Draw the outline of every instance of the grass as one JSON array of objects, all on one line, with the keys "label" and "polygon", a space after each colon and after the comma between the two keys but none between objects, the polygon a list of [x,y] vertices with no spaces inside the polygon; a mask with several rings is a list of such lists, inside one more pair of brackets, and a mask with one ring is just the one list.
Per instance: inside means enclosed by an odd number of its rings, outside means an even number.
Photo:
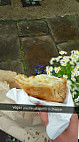
[{"label": "grass", "polygon": [[23,46],[21,45],[20,47],[22,56],[22,60],[24,67],[25,75],[27,75],[27,71],[26,64],[24,56]]},{"label": "grass", "polygon": [[19,140],[14,140],[16,141],[12,140],[8,140],[8,142],[19,142]]},{"label": "grass", "polygon": [[22,57],[20,60],[19,58],[14,60],[8,59],[4,62],[8,62],[17,61],[22,61],[24,68],[25,75],[27,75],[27,71],[26,64],[24,56],[24,53],[22,45],[20,46]]},{"label": "grass", "polygon": [[67,41],[72,43],[75,42],[79,42],[79,39],[75,40],[69,40]]},{"label": "grass", "polygon": [[77,14],[72,14],[74,15],[68,15],[73,19],[74,19],[79,15]]},{"label": "grass", "polygon": [[17,61],[22,61],[22,59],[16,59],[14,60],[8,59],[4,62],[8,62]]}]

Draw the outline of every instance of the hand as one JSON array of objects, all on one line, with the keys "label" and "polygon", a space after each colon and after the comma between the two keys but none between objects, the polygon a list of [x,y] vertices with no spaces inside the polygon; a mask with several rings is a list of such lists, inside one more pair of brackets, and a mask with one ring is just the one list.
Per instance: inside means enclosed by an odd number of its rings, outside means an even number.
[{"label": "hand", "polygon": [[43,122],[44,126],[47,126],[48,122],[48,113],[46,112],[38,112],[39,115],[42,122]]},{"label": "hand", "polygon": [[[68,142],[77,142],[78,140],[78,118],[77,114],[73,114],[70,120],[70,123],[67,129],[61,134],[60,133],[60,137],[59,135],[55,140],[52,141],[55,142],[64,142],[62,141],[66,142],[70,141]],[[46,112],[41,112],[37,113],[39,114],[41,120],[46,127],[48,123],[48,113]]]},{"label": "hand", "polygon": [[[40,118],[44,125],[46,127],[48,123],[48,112],[38,112],[38,114],[40,117]],[[37,105],[43,106],[42,105],[38,103]]]},{"label": "hand", "polygon": [[77,114],[73,114],[70,120],[69,126],[68,127],[61,135],[56,138],[53,142],[64,142],[62,141],[67,142],[69,142],[67,141],[72,142],[77,142],[78,140],[78,118]]}]

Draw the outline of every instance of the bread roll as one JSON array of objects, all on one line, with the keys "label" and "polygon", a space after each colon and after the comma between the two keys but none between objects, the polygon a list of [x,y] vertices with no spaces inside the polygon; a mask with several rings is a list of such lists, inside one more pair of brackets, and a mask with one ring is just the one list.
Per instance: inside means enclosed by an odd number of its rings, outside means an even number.
[{"label": "bread roll", "polygon": [[54,102],[63,102],[66,97],[66,91],[67,87],[66,86],[66,81],[68,81],[64,78],[57,78],[53,76],[43,75],[39,75],[28,77],[24,75],[20,74],[18,74],[15,78],[16,81],[20,84],[22,89],[29,95],[43,100]]}]

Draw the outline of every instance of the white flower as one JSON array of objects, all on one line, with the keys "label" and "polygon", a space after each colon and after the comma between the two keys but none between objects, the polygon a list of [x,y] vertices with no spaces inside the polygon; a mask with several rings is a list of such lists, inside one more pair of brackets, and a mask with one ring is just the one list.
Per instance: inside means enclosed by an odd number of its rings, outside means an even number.
[{"label": "white flower", "polygon": [[13,141],[15,141],[15,138],[13,138]]},{"label": "white flower", "polygon": [[75,75],[78,76],[79,76],[79,71],[75,71]]},{"label": "white flower", "polygon": [[74,99],[74,96],[78,93],[75,91],[72,93]]},{"label": "white flower", "polygon": [[55,74],[56,73],[60,72],[58,71],[62,69],[59,67],[54,67]]},{"label": "white flower", "polygon": [[60,61],[61,65],[63,63],[67,64],[69,60],[70,59],[64,58]]},{"label": "white flower", "polygon": [[63,77],[67,79],[69,77],[67,75],[63,75]]},{"label": "white flower", "polygon": [[76,64],[78,67],[79,69],[79,62],[76,63]]},{"label": "white flower", "polygon": [[60,62],[61,66],[66,66],[67,64],[67,62],[64,62],[66,61],[62,59]]},{"label": "white flower", "polygon": [[67,54],[67,52],[65,51],[60,51],[59,54],[64,55],[62,54]]},{"label": "white flower", "polygon": [[74,58],[79,59],[79,55],[74,55]]},{"label": "white flower", "polygon": [[77,64],[75,68],[78,69],[79,69],[79,64]]},{"label": "white flower", "polygon": [[49,71],[48,70],[47,75],[51,75],[52,77],[52,73]]},{"label": "white flower", "polygon": [[71,80],[74,82],[76,82],[76,79],[73,77],[71,77]]},{"label": "white flower", "polygon": [[70,60],[67,59],[65,59],[65,63],[66,63]]},{"label": "white flower", "polygon": [[51,74],[52,70],[53,72],[53,67],[51,66],[46,66],[46,70],[47,74]]},{"label": "white flower", "polygon": [[53,61],[57,60],[54,58],[50,58],[52,59],[48,62],[52,65],[53,65]]},{"label": "white flower", "polygon": [[73,57],[71,58],[72,62],[77,62],[77,58]]},{"label": "white flower", "polygon": [[79,91],[79,88],[75,86],[74,90],[75,89],[77,91]]},{"label": "white flower", "polygon": [[76,75],[75,72],[72,72],[71,77],[74,77]]},{"label": "white flower", "polygon": [[69,61],[70,57],[68,56],[64,56],[63,59],[67,60],[67,63]]},{"label": "white flower", "polygon": [[46,71],[53,71],[53,67],[51,66],[46,66]]},{"label": "white flower", "polygon": [[76,98],[74,101],[77,102],[78,102]]},{"label": "white flower", "polygon": [[68,62],[72,65],[74,65],[74,62],[72,61]]},{"label": "white flower", "polygon": [[74,72],[78,71],[77,65],[73,70]]},{"label": "white flower", "polygon": [[71,80],[67,80],[67,83],[70,87],[72,84]]},{"label": "white flower", "polygon": [[57,63],[62,57],[62,56],[58,56],[56,59]]},{"label": "white flower", "polygon": [[71,54],[79,55],[79,51],[77,50],[73,50],[72,49]]},{"label": "white flower", "polygon": [[79,100],[79,95],[78,98],[75,99],[75,102],[78,102]]},{"label": "white flower", "polygon": [[76,90],[75,87],[70,89],[72,90],[70,91],[74,92]]},{"label": "white flower", "polygon": [[67,63],[68,61],[68,59],[64,58],[60,60],[60,63]]}]

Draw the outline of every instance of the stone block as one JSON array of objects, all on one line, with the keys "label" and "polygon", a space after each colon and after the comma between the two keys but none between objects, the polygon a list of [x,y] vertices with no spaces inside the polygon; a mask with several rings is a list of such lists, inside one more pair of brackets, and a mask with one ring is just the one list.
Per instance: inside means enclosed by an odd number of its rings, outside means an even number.
[{"label": "stone block", "polygon": [[49,36],[40,36],[42,37],[28,38],[30,37],[24,38],[22,38],[22,42],[24,54],[27,68],[27,74],[30,75],[32,73],[34,73],[35,68],[37,64],[39,64],[45,66],[49,64],[49,59],[50,61],[51,57],[55,57],[58,56],[58,53],[54,43],[51,37]]},{"label": "stone block", "polygon": [[3,61],[5,61],[9,59],[14,60],[18,58],[19,58],[23,57],[21,55],[20,45],[19,38],[17,36],[13,35],[12,36],[8,35],[0,35],[0,62]]},{"label": "stone block", "polygon": [[72,54],[70,52],[73,50],[78,50],[79,52],[79,41],[70,41],[68,42],[62,43],[57,45],[58,50],[61,51],[62,50],[67,52],[67,56],[68,55]]},{"label": "stone block", "polygon": [[70,16],[67,16],[63,17],[55,17],[48,20],[48,24],[51,30],[51,32],[53,36],[55,41],[58,42],[66,41],[71,40],[75,40],[79,39],[79,29],[78,25],[77,18],[73,18]]},{"label": "stone block", "polygon": [[36,20],[33,20],[29,21],[22,21],[17,23],[18,28],[18,32],[19,36],[23,36],[32,35],[44,35],[48,34],[48,29],[47,25],[44,21]]},{"label": "stone block", "polygon": [[13,61],[9,62],[1,62],[0,65],[0,69],[5,70],[16,71],[14,72],[20,73],[24,73],[24,69],[23,64],[21,61]]},{"label": "stone block", "polygon": [[9,35],[14,35],[12,34],[17,35],[17,27],[16,22],[10,21],[0,21],[0,35],[8,34]]}]

